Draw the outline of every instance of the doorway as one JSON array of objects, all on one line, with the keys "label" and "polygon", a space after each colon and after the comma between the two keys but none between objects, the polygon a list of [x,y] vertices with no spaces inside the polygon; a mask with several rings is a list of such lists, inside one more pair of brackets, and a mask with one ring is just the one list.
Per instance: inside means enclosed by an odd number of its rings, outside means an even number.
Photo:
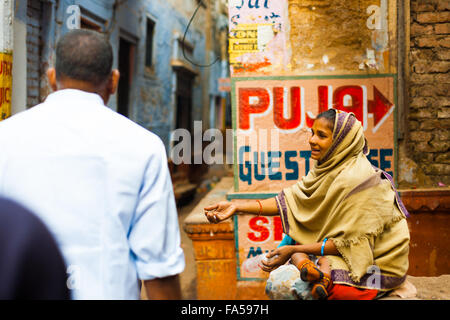
[{"label": "doorway", "polygon": [[193,135],[192,128],[192,85],[195,79],[187,72],[181,70],[177,72],[177,78],[176,101],[176,128],[180,128],[187,129]]},{"label": "doorway", "polygon": [[130,112],[130,92],[132,83],[133,75],[133,71],[135,51],[135,44],[121,37],[119,41],[118,65],[120,76],[117,92],[117,112],[129,118]]}]

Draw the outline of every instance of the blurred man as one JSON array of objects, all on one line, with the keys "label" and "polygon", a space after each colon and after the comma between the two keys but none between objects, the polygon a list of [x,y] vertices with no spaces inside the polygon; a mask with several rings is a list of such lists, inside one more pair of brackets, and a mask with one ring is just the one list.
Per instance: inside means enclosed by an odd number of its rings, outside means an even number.
[{"label": "blurred man", "polygon": [[67,278],[65,265],[59,249],[50,233],[43,223],[32,213],[20,205],[7,199],[0,198],[0,300],[24,299],[28,300],[55,299],[69,299],[70,295],[66,284]]},{"label": "blurred man", "polygon": [[45,102],[0,123],[0,194],[18,200],[37,213],[53,232],[66,260],[69,286],[75,299],[139,299],[139,279],[144,281],[144,289],[149,299],[177,299],[181,297],[178,274],[183,271],[185,263],[180,241],[177,213],[164,145],[157,136],[105,106],[109,98],[116,90],[120,73],[112,68],[113,55],[111,45],[100,33],[84,30],[73,30],[63,36],[56,45],[56,67],[48,70],[47,75],[51,86],[55,92],[49,95]]}]

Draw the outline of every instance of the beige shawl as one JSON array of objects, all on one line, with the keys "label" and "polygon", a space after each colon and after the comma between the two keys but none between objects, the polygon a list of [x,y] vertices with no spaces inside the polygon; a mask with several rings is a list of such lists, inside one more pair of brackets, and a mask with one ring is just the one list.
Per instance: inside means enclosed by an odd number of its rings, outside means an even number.
[{"label": "beige shawl", "polygon": [[325,238],[332,239],[341,256],[327,256],[331,264],[333,281],[363,288],[376,288],[380,290],[389,290],[400,286],[404,280],[408,267],[409,233],[405,217],[396,200],[396,193],[390,181],[384,176],[382,171],[373,167],[366,157],[367,149],[362,126],[352,113],[339,112],[336,117],[333,135],[333,143],[327,154],[321,161],[316,163],[308,175],[294,185],[283,190],[277,198],[277,203],[280,209],[285,233],[301,244],[321,242]]}]

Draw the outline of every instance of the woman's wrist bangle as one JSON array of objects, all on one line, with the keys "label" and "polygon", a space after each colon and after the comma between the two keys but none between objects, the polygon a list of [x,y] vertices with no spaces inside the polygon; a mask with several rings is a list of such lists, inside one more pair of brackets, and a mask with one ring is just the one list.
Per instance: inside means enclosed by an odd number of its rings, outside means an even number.
[{"label": "woman's wrist bangle", "polygon": [[329,238],[325,238],[322,243],[321,250],[321,256],[325,255],[324,254],[324,250],[326,242],[328,239]]}]

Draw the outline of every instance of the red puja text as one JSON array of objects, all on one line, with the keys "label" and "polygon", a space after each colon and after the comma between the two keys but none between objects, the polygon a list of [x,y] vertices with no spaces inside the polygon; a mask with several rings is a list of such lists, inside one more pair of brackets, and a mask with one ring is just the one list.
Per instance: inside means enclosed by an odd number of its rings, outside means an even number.
[{"label": "red puja text", "polygon": [[[312,127],[316,115],[306,109],[305,103],[306,97],[305,89],[300,86],[294,86],[292,87],[273,87],[272,89],[255,87],[251,88],[238,88],[239,129],[248,130],[255,129],[252,122],[254,117],[265,116],[269,114],[273,115],[274,126],[282,130],[294,130],[307,127]],[[373,100],[368,100],[368,88],[364,85],[348,85],[335,88],[331,86],[318,86],[316,94],[318,103],[317,109],[319,114],[329,109],[333,108],[347,112],[353,112],[358,120],[362,122],[364,130],[367,130],[368,118],[373,118],[373,132],[377,131],[378,129],[393,111],[394,106],[378,89],[375,85],[371,88],[373,93]]]}]

